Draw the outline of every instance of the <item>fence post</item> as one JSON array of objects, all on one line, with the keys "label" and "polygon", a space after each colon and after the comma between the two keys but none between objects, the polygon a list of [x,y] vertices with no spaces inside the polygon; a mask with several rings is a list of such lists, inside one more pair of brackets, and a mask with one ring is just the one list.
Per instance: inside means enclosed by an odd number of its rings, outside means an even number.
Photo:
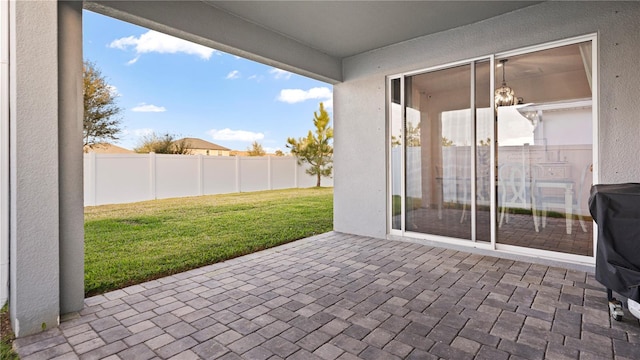
[{"label": "fence post", "polygon": [[272,190],[272,157],[269,155],[267,158],[267,173],[268,181],[267,186],[268,190]]},{"label": "fence post", "polygon": [[236,155],[235,162],[235,182],[236,192],[240,192],[241,191],[240,182],[240,156],[238,155]]},{"label": "fence post", "polygon": [[150,187],[151,199],[157,199],[156,195],[156,155],[153,151],[149,153],[150,175]]},{"label": "fence post", "polygon": [[[92,152],[88,154],[89,161],[87,174],[88,180],[86,177],[84,180],[88,185],[87,196],[88,194],[88,200],[86,205],[93,206],[97,205],[96,193],[97,191],[97,173],[97,156],[95,152]],[[87,157],[87,155],[83,156]]]},{"label": "fence post", "polygon": [[297,188],[299,187],[298,170],[298,166],[297,159],[295,158],[293,158],[294,170],[294,182],[295,188]]},{"label": "fence post", "polygon": [[198,160],[198,195],[201,196],[204,194],[204,159],[202,154],[197,154]]}]

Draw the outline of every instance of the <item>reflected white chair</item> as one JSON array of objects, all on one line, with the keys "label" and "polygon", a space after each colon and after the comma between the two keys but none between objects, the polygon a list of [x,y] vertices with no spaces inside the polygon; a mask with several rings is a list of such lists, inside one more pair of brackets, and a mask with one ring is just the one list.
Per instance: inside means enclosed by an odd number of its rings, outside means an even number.
[{"label": "reflected white chair", "polygon": [[[490,178],[489,167],[487,163],[483,166],[479,166],[476,170],[476,177],[475,181],[477,186],[476,193],[476,204],[488,206],[490,205],[489,198],[490,189],[489,191]],[[464,180],[462,192],[463,196],[463,209],[460,221],[461,224],[466,220],[466,209],[471,207],[471,186],[472,184],[470,168],[466,166],[463,171],[465,182]]]},{"label": "reflected white chair", "polygon": [[503,222],[508,224],[509,218],[509,214],[508,209],[518,208],[523,209],[530,209],[534,222],[535,231],[539,232],[539,221],[537,216],[536,201],[533,191],[533,187],[532,172],[537,174],[540,170],[534,164],[530,170],[529,165],[522,163],[505,163],[500,166],[498,171],[499,193],[500,208],[499,227],[502,227]]},{"label": "reflected white chair", "polygon": [[460,223],[463,223],[466,215],[467,202],[470,202],[470,171],[469,167],[464,166],[446,165],[444,167],[440,166],[436,166],[436,178],[439,183],[440,190],[438,206],[438,219],[442,220],[442,210],[445,202],[450,202],[459,204],[462,203],[462,212],[460,220]]},{"label": "reflected white chair", "polygon": [[436,175],[436,179],[438,183],[439,187],[438,212],[438,219],[442,221],[443,215],[443,209],[445,200],[452,198],[455,194],[455,190],[457,187],[455,172],[455,167],[447,165],[445,166],[439,165],[435,165]]},{"label": "reflected white chair", "polygon": [[[541,212],[542,228],[546,228],[548,210],[551,208],[561,209],[565,211],[570,210],[571,214],[564,214],[567,216],[577,215],[580,224],[583,232],[587,232],[586,223],[582,214],[582,197],[585,187],[591,185],[590,177],[588,178],[592,171],[592,164],[589,164],[582,169],[580,180],[577,189],[572,187],[572,199],[569,210],[567,207],[565,194],[560,194],[556,193],[548,194],[543,193],[541,188],[537,187],[536,196]],[[569,228],[567,228],[568,235],[570,232]]]}]

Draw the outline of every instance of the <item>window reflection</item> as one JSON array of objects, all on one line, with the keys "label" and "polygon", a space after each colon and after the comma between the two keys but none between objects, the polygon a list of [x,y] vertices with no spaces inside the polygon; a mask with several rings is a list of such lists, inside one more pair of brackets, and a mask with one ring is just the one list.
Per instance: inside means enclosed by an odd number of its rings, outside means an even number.
[{"label": "window reflection", "polygon": [[390,129],[391,137],[390,142],[391,152],[390,156],[391,172],[391,228],[397,230],[401,230],[401,206],[402,202],[401,200],[402,168],[401,164],[402,158],[402,120],[401,93],[400,89],[401,83],[401,79],[392,79],[390,89],[391,93],[390,120]]},{"label": "window reflection", "polygon": [[587,206],[588,193],[592,180],[592,143],[593,135],[590,42],[525,54],[509,58],[509,84],[520,98],[519,105],[497,107],[498,159],[498,243],[591,256],[593,249],[592,225]]},{"label": "window reflection", "polygon": [[494,63],[504,67],[495,69],[495,85],[501,84],[503,72],[516,97],[515,105],[495,107],[491,81],[491,63],[487,60],[390,80],[390,142],[392,229],[470,240],[490,242],[494,236],[498,243],[582,255],[593,256],[592,222],[586,205],[592,180],[593,137],[591,41],[580,43],[498,59]]},{"label": "window reflection", "polygon": [[471,74],[470,65],[466,65],[417,75],[407,78],[405,132],[406,130],[406,230],[463,239],[471,239],[471,224],[469,215],[471,199],[471,160],[472,124],[469,87]]}]

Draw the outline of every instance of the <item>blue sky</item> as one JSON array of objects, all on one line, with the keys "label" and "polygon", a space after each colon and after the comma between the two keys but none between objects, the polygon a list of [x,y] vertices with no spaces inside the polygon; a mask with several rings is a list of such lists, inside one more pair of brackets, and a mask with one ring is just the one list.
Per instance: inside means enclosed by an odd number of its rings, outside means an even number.
[{"label": "blue sky", "polygon": [[178,137],[193,137],[203,139],[236,150],[246,150],[255,139],[270,153],[278,149],[288,152],[285,146],[287,137],[304,137],[312,127],[313,113],[322,101],[332,117],[332,86],[328,84],[175,38],[144,28],[84,10],[83,35],[84,58],[95,63],[118,96],[117,103],[123,110],[120,115],[123,132],[117,145],[130,149],[138,145],[140,137],[153,131],[159,135],[169,133]]}]

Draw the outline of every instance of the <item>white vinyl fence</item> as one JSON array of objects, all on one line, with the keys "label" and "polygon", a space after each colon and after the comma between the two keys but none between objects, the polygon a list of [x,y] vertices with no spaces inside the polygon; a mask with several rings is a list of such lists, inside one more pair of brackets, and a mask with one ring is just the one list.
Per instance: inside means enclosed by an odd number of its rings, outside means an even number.
[{"label": "white vinyl fence", "polygon": [[[127,203],[157,199],[279,189],[312,187],[316,185],[316,177],[306,174],[304,166],[298,166],[295,157],[236,157],[192,155],[138,154],[102,154],[90,153],[84,155],[84,206],[90,206],[108,204]],[[333,186],[333,178],[322,177],[322,186]]]}]

